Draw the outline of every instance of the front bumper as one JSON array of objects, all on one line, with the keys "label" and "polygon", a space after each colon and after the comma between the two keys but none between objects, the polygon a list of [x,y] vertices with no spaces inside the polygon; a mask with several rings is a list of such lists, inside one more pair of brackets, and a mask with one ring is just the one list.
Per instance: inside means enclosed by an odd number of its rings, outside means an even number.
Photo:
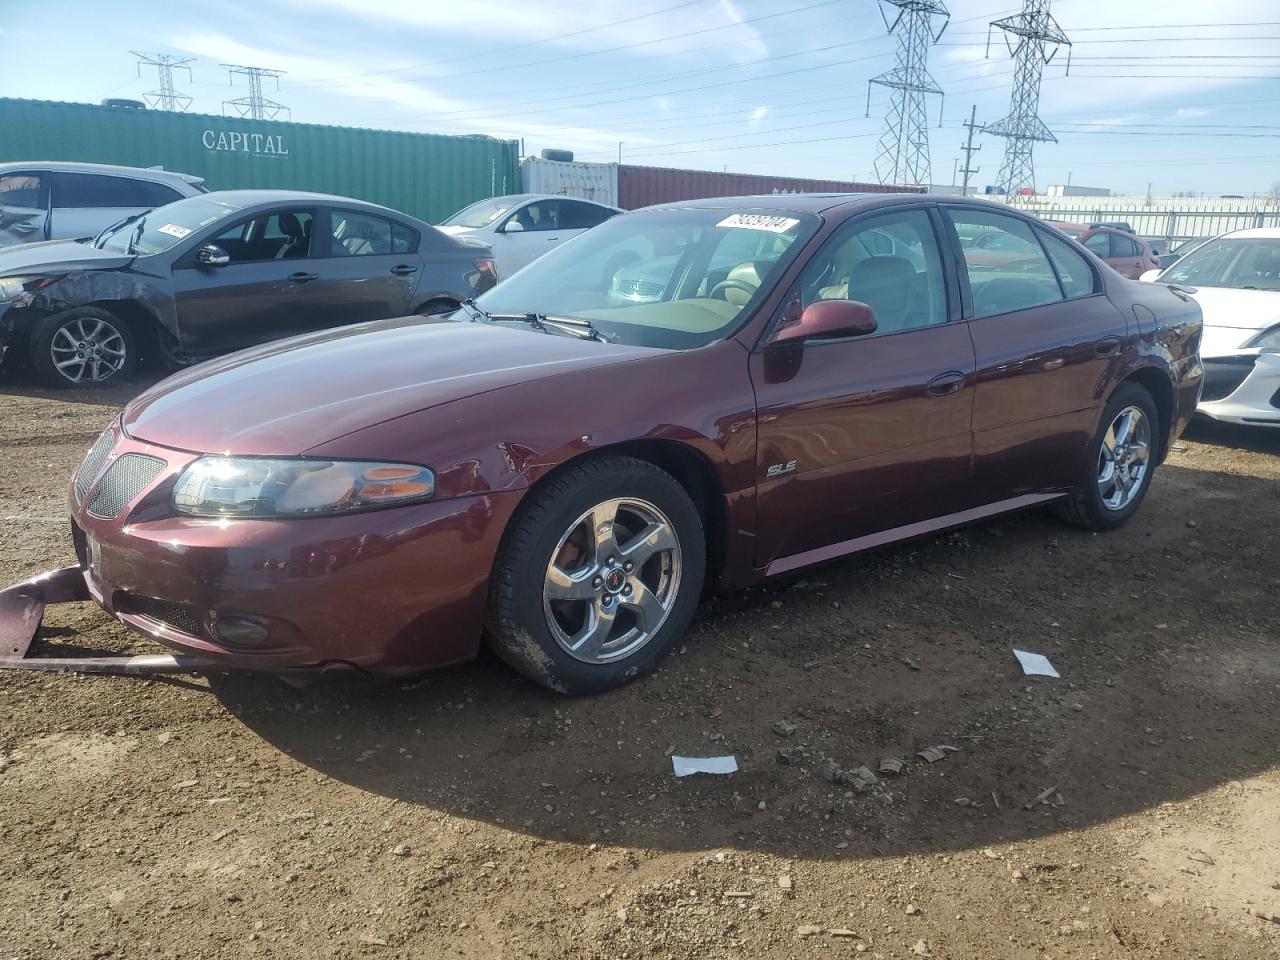
[{"label": "front bumper", "polygon": [[[111,616],[196,661],[189,669],[249,669],[274,672],[350,665],[375,675],[406,674],[471,658],[478,648],[487,598],[488,577],[501,534],[519,498],[520,490],[332,517],[283,520],[214,520],[175,516],[167,504],[176,478],[197,455],[132,440],[113,425],[101,443],[111,451],[95,464],[92,452],[73,481],[70,497],[72,529],[83,585],[72,598],[96,600]],[[44,603],[69,599],[75,576],[63,570],[58,576],[57,599],[33,599],[29,583],[0,594],[0,640],[35,632]],[[233,616],[265,627],[265,639],[249,647],[220,640],[218,624]],[[165,466],[136,490],[118,488],[130,455],[162,461]],[[16,644],[5,643],[0,656],[13,658]]]},{"label": "front bumper", "polygon": [[1243,351],[1232,355],[1202,359],[1206,374],[1204,391],[1196,411],[1218,420],[1247,425],[1280,426],[1280,354]]}]

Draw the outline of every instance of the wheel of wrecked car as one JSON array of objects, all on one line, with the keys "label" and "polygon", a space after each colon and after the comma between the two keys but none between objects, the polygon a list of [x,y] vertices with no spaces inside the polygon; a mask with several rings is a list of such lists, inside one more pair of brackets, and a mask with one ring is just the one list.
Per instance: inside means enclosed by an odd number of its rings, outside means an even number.
[{"label": "wheel of wrecked car", "polygon": [[1082,478],[1073,496],[1057,503],[1058,513],[1069,522],[1087,529],[1102,531],[1116,528],[1136,512],[1149,489],[1152,473],[1157,465],[1161,439],[1157,409],[1149,392],[1135,383],[1124,383],[1115,391],[1105,407],[1096,433],[1088,449]]},{"label": "wheel of wrecked car", "polygon": [[585,694],[613,688],[651,670],[688,629],[701,591],[705,561],[705,542],[700,514],[683,487],[671,476],[648,462],[628,457],[591,459],[550,478],[531,492],[507,532],[492,581],[488,627],[497,653],[531,679],[564,693]]},{"label": "wheel of wrecked car", "polygon": [[29,348],[32,365],[45,382],[56,387],[93,386],[126,379],[132,374],[137,362],[137,343],[133,332],[127,323],[106,310],[93,307],[82,307],[45,317],[37,323],[31,333]]}]

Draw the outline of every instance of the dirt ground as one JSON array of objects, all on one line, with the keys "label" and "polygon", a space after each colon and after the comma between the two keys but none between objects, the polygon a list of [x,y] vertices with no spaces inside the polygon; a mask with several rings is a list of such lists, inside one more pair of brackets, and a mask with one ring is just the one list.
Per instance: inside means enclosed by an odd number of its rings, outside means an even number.
[{"label": "dirt ground", "polygon": [[[1280,958],[1280,925],[1249,912],[1280,913],[1280,614],[1276,535],[1280,525],[1280,434],[1197,424],[1158,474],[1146,506],[1127,528],[1109,535],[1082,534],[1038,511],[826,566],[763,589],[706,603],[686,645],[655,675],[611,695],[572,701],[536,689],[490,659],[389,687],[335,677],[298,690],[266,677],[139,679],[0,673],[0,958],[763,958],[835,956],[969,958]],[[52,394],[11,381],[0,395],[0,584],[73,560],[64,519],[66,478],[127,391]],[[150,648],[89,604],[50,611],[40,650]],[[903,772],[861,793],[822,777],[827,760],[847,769],[904,756]],[[737,755],[739,773],[675,779],[672,755]],[[1022,677],[1011,648],[1046,653],[1062,679]],[[915,752],[940,743],[959,749],[927,764]]]}]

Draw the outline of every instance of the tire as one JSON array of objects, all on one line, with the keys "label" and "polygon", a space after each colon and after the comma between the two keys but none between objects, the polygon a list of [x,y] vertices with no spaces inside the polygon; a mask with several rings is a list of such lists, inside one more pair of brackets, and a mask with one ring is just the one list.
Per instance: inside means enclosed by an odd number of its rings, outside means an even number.
[{"label": "tire", "polygon": [[[629,457],[615,456],[588,460],[553,477],[530,493],[505,534],[491,582],[487,630],[494,651],[509,664],[535,682],[565,694],[584,695],[615,688],[651,671],[685,633],[693,617],[703,585],[706,548],[701,516],[688,494],[674,478],[648,462]],[[591,536],[612,515],[608,537]],[[642,529],[653,531],[647,538],[635,536]]]},{"label": "tire", "polygon": [[[1154,400],[1146,390],[1136,384],[1127,383],[1119,386],[1107,402],[1097,430],[1088,447],[1080,481],[1072,495],[1054,505],[1056,513],[1066,522],[1092,531],[1108,531],[1121,526],[1138,510],[1146,496],[1158,461],[1163,432]],[[1130,428],[1121,445],[1123,464],[1118,464],[1109,453],[1125,430],[1119,425],[1122,413],[1130,418]],[[1106,478],[1108,461],[1111,467],[1110,479]],[[1132,420],[1135,410],[1140,416]]]},{"label": "tire", "polygon": [[54,387],[97,387],[129,379],[134,373],[138,360],[138,343],[136,335],[128,323],[108,311],[94,307],[81,307],[44,317],[35,324],[29,339],[29,355],[32,365],[45,383]]}]

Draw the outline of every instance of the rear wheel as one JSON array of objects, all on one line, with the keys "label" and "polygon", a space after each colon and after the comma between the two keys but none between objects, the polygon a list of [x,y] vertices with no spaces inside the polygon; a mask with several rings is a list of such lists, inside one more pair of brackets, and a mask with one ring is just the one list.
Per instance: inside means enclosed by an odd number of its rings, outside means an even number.
[{"label": "rear wheel", "polygon": [[687,630],[701,592],[705,561],[705,545],[700,515],[684,489],[668,474],[649,463],[628,457],[593,460],[572,468],[532,493],[508,533],[496,566],[490,600],[489,629],[497,654],[529,678],[563,693],[584,694],[611,689],[653,669]]},{"label": "rear wheel", "polygon": [[108,311],[94,307],[82,307],[48,316],[37,322],[30,336],[29,348],[32,365],[45,382],[56,387],[95,386],[130,378],[139,358],[137,340],[128,323]]},{"label": "rear wheel", "polygon": [[1107,402],[1098,430],[1088,449],[1084,475],[1074,494],[1056,505],[1059,516],[1075,525],[1098,532],[1113,529],[1124,523],[1136,512],[1146,495],[1158,458],[1161,433],[1156,406],[1149,393],[1137,384],[1122,384]]}]

